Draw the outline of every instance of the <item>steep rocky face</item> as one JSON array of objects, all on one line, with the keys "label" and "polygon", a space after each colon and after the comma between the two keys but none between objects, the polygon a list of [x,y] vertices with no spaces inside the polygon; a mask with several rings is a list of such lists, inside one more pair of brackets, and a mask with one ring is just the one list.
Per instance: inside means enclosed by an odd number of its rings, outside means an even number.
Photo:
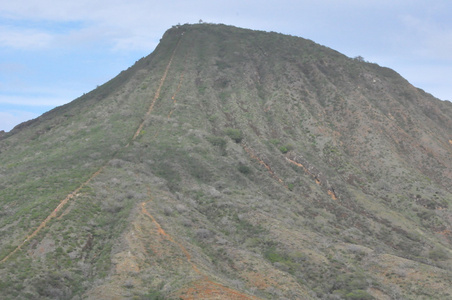
[{"label": "steep rocky face", "polygon": [[70,103],[22,125],[0,137],[0,289],[9,298],[110,299],[114,298],[253,299],[338,299],[448,298],[451,293],[452,217],[449,206],[452,202],[452,103],[441,101],[412,86],[392,70],[351,58],[302,38],[216,25],[179,25],[167,31],[154,52],[108,83]]}]

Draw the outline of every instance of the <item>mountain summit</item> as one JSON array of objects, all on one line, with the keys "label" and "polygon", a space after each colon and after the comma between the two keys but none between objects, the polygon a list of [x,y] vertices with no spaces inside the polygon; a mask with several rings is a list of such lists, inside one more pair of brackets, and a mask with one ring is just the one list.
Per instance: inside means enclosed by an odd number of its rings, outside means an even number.
[{"label": "mountain summit", "polygon": [[0,137],[0,290],[3,299],[398,299],[446,299],[452,297],[452,144],[452,103],[439,100],[410,84],[393,70],[352,58],[303,38],[220,25],[198,24],[173,27],[166,32],[154,52],[112,80],[70,103],[23,124]]}]

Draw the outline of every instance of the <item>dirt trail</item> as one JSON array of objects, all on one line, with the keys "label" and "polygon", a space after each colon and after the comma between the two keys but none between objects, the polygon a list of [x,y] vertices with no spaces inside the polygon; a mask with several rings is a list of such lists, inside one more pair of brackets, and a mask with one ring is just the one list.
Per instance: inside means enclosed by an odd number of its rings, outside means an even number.
[{"label": "dirt trail", "polygon": [[[176,109],[177,100],[176,97],[180,90],[184,79],[187,68],[187,64],[185,64],[184,68],[180,76],[179,82],[175,92],[174,93],[171,98],[173,101],[173,107],[170,111],[167,117],[169,119],[173,113]],[[183,59],[184,63],[187,59],[188,55],[191,51],[192,45],[190,49],[186,52],[184,57]]]},{"label": "dirt trail", "polygon": [[[179,83],[176,90],[173,95],[171,99],[173,100],[173,105],[175,106],[176,104],[177,103],[176,96],[180,90],[184,77],[184,73],[182,73],[180,77]],[[175,107],[174,107],[169,113],[167,117],[169,119],[175,110]]]},{"label": "dirt trail", "polygon": [[[314,179],[317,184],[322,186],[322,182],[320,181],[316,175],[309,171],[309,169],[302,164],[295,161],[286,157],[284,158],[290,163],[302,168],[305,172],[305,173],[309,175]],[[327,188],[327,193],[333,200],[337,200],[338,198],[336,194],[333,189],[331,189]]]},{"label": "dirt trail", "polygon": [[[164,237],[168,240],[177,245],[179,249],[183,252],[185,256],[187,261],[192,267],[195,272],[200,275],[205,276],[205,275],[201,273],[197,267],[191,260],[191,256],[190,254],[183,245],[173,239],[170,235],[165,232],[161,226],[156,220],[149,212],[146,208],[146,202],[142,202],[141,205],[141,212],[152,220],[152,221],[157,228],[157,231]],[[151,199],[149,202],[153,201]]]},{"label": "dirt trail", "polygon": [[307,169],[304,165],[286,157],[285,158],[286,160],[291,163],[299,167],[303,168],[303,169],[305,172],[306,173],[315,179],[315,181],[319,186],[321,183],[321,181],[317,178],[318,177]]},{"label": "dirt trail", "polygon": [[245,151],[249,154],[249,156],[257,161],[267,169],[271,176],[285,187],[288,188],[288,187],[281,178],[278,177],[268,164],[267,164],[261,159],[249,148],[243,143],[242,142],[242,146]]},{"label": "dirt trail", "polygon": [[[23,242],[22,242],[13,250],[0,261],[1,264],[6,261],[13,255],[17,252],[31,239],[35,236],[53,219],[54,219],[61,210],[71,199],[75,197],[80,190],[86,186],[89,182],[100,174],[105,167],[114,157],[113,157],[103,165],[75,190],[72,193],[68,194],[66,198],[61,201],[58,205],[34,231],[30,234],[26,236]],[[139,126],[131,140],[131,141],[135,140],[141,131],[144,125],[146,118],[149,116],[153,109],[156,101],[159,98],[161,89],[166,79],[169,70],[176,52],[180,43],[180,37],[173,51],[169,61],[166,67],[163,75],[161,79],[150,106],[143,119],[144,120]],[[128,147],[130,143],[129,143],[124,147]]]},{"label": "dirt trail", "polygon": [[141,202],[141,212],[152,220],[157,229],[158,233],[168,240],[176,245],[185,256],[187,263],[192,267],[193,271],[201,276],[201,278],[191,283],[185,288],[177,292],[179,296],[179,298],[187,300],[192,299],[213,299],[219,297],[222,299],[238,299],[242,300],[253,299],[258,299],[258,298],[250,296],[224,286],[209,279],[209,277],[199,270],[199,269],[193,261],[191,255],[183,245],[175,240],[172,236],[167,233],[146,208],[146,204],[152,202],[152,198],[150,194],[150,190],[148,188],[148,194],[151,199],[147,202]]},{"label": "dirt trail", "polygon": [[169,70],[171,65],[176,51],[179,45],[180,41],[180,39],[179,39],[173,51],[169,61],[166,67],[163,75],[161,79],[160,78],[160,83],[154,95],[154,97],[149,108],[144,117],[143,120],[136,131],[133,137],[132,136],[132,141],[134,141],[140,133],[144,125],[147,118],[151,113],[152,112],[157,99],[159,98],[161,89],[166,79]]},{"label": "dirt trail", "polygon": [[104,165],[99,169],[93,174],[92,174],[90,178],[84,182],[75,190],[71,193],[63,200],[59,204],[52,212],[32,233],[27,236],[23,242],[19,244],[16,248],[1,260],[0,263],[2,263],[9,259],[13,255],[23,247],[26,243],[40,232],[52,219],[56,217],[58,212],[73,198],[77,195],[79,191],[83,188],[94,178],[100,174],[103,169],[104,169],[105,165]]},{"label": "dirt trail", "polygon": [[[302,164],[286,157],[285,158],[288,162],[297,166],[301,168],[305,171],[305,173],[312,177],[318,185],[322,186],[327,189],[327,193],[333,200],[337,200],[338,198],[335,192],[332,188],[325,187],[325,183],[323,185],[319,178],[306,167]],[[243,148],[249,155],[249,156],[257,161],[266,168],[272,177],[280,183],[286,188],[289,189],[288,185],[286,185],[282,179],[277,176],[275,172],[271,169],[271,167],[260,158],[248,147],[243,143],[241,144]]]}]

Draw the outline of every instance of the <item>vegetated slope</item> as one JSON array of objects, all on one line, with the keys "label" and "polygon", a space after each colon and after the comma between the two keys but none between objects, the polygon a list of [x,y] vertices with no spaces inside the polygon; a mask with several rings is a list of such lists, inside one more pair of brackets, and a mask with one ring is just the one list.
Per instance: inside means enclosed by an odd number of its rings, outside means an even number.
[{"label": "vegetated slope", "polygon": [[0,260],[0,288],[5,298],[96,299],[166,297],[188,299],[337,299],[448,298],[451,294],[452,216],[450,212],[452,173],[452,106],[412,86],[392,70],[346,57],[339,53],[301,38],[219,25],[198,24],[177,26],[167,31],[154,52],[108,83],[72,102],[15,129],[0,140]]}]

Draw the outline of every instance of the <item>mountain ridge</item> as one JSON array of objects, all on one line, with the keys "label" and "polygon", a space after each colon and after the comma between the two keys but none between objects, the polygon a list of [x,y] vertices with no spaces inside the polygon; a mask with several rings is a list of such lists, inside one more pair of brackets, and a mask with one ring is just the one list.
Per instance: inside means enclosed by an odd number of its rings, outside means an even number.
[{"label": "mountain ridge", "polygon": [[[449,291],[452,229],[449,208],[451,199],[452,106],[412,86],[392,70],[349,58],[335,51],[300,38],[219,25],[199,24],[176,26],[167,31],[154,52],[114,79],[76,100],[6,134],[1,141],[1,174],[2,196],[0,271],[3,286],[11,296],[50,298],[164,297],[249,299],[254,298],[331,298],[360,299],[431,296],[444,297]],[[414,275],[427,284],[433,271],[438,285],[413,288]],[[35,236],[27,234],[40,226],[47,216],[53,216]],[[22,292],[16,287],[25,278],[26,287]],[[66,205],[58,206],[68,194],[72,196]]]}]

